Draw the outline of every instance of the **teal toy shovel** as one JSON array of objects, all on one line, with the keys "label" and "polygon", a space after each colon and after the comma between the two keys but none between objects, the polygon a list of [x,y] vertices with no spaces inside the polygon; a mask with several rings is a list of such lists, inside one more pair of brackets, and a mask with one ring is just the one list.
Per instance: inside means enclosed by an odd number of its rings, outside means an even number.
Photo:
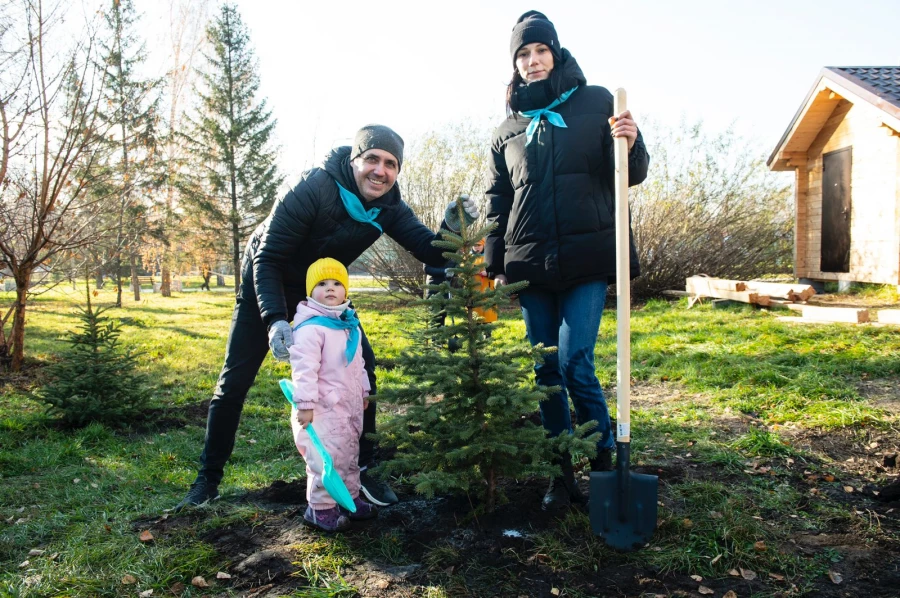
[{"label": "teal toy shovel", "polygon": [[[325,448],[311,423],[304,428],[311,438],[313,446],[320,456],[323,463],[323,474],[322,478],[324,488],[337,503],[352,513],[356,513],[356,506],[344,482],[338,472],[334,470],[332,457]],[[286,399],[292,406],[296,407],[293,398],[293,385],[291,381],[286,379],[280,379],[279,384]]]}]

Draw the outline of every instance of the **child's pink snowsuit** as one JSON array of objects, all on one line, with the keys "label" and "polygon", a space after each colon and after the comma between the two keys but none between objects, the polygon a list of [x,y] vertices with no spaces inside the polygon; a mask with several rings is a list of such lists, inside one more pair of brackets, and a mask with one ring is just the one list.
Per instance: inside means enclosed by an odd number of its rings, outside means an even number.
[{"label": "child's pink snowsuit", "polygon": [[[345,354],[350,331],[332,329],[313,324],[295,328],[302,322],[317,315],[338,319],[334,313],[303,301],[298,306],[293,322],[293,345],[289,348],[296,409],[313,409],[313,425],[322,442],[332,457],[335,468],[346,485],[352,497],[357,498],[360,489],[358,457],[363,418],[363,403],[370,390],[359,341],[352,362],[347,365]],[[306,462],[307,486],[307,500],[312,509],[327,509],[337,504],[322,486],[323,463],[308,434],[296,420],[296,410],[291,411],[291,421],[296,445]]]}]

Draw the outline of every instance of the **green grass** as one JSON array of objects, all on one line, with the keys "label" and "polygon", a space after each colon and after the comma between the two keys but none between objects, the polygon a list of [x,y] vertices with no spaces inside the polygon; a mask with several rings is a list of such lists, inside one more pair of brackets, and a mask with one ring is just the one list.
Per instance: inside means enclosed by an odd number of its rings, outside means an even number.
[{"label": "green grass", "polygon": [[[823,496],[810,503],[791,483],[784,459],[815,460],[789,444],[779,426],[815,428],[837,433],[855,430],[887,430],[897,419],[866,401],[857,390],[861,380],[896,380],[900,374],[900,336],[891,328],[840,326],[795,327],[775,321],[771,314],[742,308],[717,310],[656,301],[633,311],[633,377],[640,383],[678,389],[679,399],[653,406],[633,405],[633,463],[649,467],[691,463],[719,472],[715,480],[689,475],[661,488],[660,526],[652,548],[625,556],[613,553],[589,533],[585,515],[570,513],[554,531],[536,536],[530,553],[506,555],[529,563],[538,554],[542,563],[556,570],[591,572],[603,560],[707,576],[721,576],[734,566],[786,575],[800,587],[826,568],[828,555],[807,559],[777,549],[791,530],[822,530],[838,522],[869,538],[882,533],[877,518],[849,512]],[[202,423],[163,431],[147,425],[112,430],[95,424],[77,431],[61,430],[28,395],[41,381],[40,365],[55,360],[65,332],[77,324],[73,309],[84,295],[67,289],[41,295],[30,303],[27,341],[29,377],[8,377],[0,392],[0,596],[116,596],[124,594],[123,575],[133,575],[139,582],[126,589],[132,594],[152,588],[159,596],[178,583],[189,584],[195,574],[211,579],[230,564],[202,539],[206,531],[256,517],[253,508],[225,502],[203,513],[196,525],[182,526],[149,544],[139,541],[140,521],[156,517],[179,500],[193,479],[204,434]],[[233,304],[228,292],[191,292],[166,299],[146,292],[143,301],[107,313],[124,321],[122,340],[142,352],[141,366],[157,384],[150,407],[169,417],[211,396],[221,364]],[[288,366],[268,358],[249,394],[222,492],[234,496],[268,486],[274,479],[293,480],[304,476],[275,381],[289,374]],[[347,566],[367,559],[390,566],[409,562],[397,536],[386,534],[358,544],[330,538],[293,547],[302,584],[294,596],[352,596],[355,590],[342,577]],[[380,361],[379,384],[390,384],[406,376],[394,365],[408,343],[402,333],[418,316],[403,302],[382,292],[352,297]],[[474,579],[504,583],[506,573],[479,564],[476,558],[440,541],[426,549],[422,564],[435,576],[420,595],[453,596]],[[598,377],[606,390],[615,382],[615,312],[606,312],[596,352]],[[497,342],[507,344],[524,342],[525,330],[518,311],[503,312]],[[725,433],[716,421],[728,413],[750,415],[757,424],[737,433]],[[773,475],[746,475],[750,459],[773,469]],[[784,512],[800,515],[777,529],[764,522]],[[114,296],[106,289],[94,301],[107,306]],[[760,540],[770,547],[763,553],[753,547]],[[45,550],[42,556],[28,557],[31,549]],[[8,303],[12,295],[0,293],[0,303]]]}]

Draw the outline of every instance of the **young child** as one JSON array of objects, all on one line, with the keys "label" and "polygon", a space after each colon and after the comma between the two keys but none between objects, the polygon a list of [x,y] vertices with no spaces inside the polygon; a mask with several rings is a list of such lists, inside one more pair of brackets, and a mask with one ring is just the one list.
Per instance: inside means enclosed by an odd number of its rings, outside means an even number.
[{"label": "young child", "polygon": [[[360,342],[359,322],[353,310],[348,308],[347,294],[349,279],[347,270],[339,261],[324,257],[311,264],[307,274],[307,300],[300,302],[293,320],[293,343],[290,350],[295,407],[292,411],[292,426],[296,445],[306,462],[308,506],[303,519],[313,526],[330,532],[342,530],[349,526],[349,520],[364,520],[377,516],[377,508],[360,498],[359,441],[370,384],[365,371]],[[334,466],[353,498],[357,510],[353,514],[337,505],[322,485],[323,463],[304,427],[312,422],[318,435],[332,457]]]}]

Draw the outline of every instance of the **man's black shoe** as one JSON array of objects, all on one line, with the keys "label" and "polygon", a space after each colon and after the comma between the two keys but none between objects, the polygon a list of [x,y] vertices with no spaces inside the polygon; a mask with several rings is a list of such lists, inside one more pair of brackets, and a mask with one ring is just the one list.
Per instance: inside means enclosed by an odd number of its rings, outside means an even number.
[{"label": "man's black shoe", "polygon": [[551,478],[549,486],[542,501],[542,509],[547,511],[569,506],[573,504],[586,504],[586,498],[582,493],[575,478],[573,465],[569,453],[564,453],[558,461],[564,475]]},{"label": "man's black shoe", "polygon": [[171,510],[174,512],[179,512],[188,506],[201,506],[218,499],[219,495],[217,485],[208,482],[204,479],[199,479],[192,484],[190,489],[186,496]]},{"label": "man's black shoe", "polygon": [[400,501],[388,484],[380,480],[369,474],[368,469],[360,471],[360,478],[361,490],[365,497],[372,503],[379,506],[389,506]]}]

